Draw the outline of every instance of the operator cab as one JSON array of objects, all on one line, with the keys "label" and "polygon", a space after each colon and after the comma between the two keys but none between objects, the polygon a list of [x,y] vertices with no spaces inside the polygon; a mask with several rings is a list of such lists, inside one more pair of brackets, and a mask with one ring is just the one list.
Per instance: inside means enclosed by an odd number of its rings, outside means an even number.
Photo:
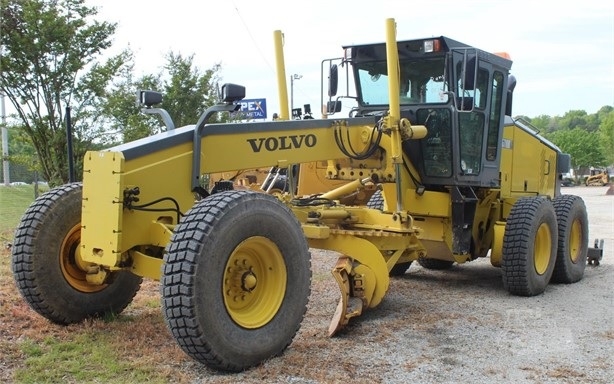
[{"label": "operator cab", "polygon": [[[422,183],[429,189],[437,189],[447,186],[497,187],[500,183],[499,164],[504,116],[511,114],[511,94],[515,83],[509,73],[512,62],[506,54],[491,54],[443,36],[442,37],[398,42],[401,118],[407,118],[413,125],[425,125],[429,134],[421,140],[408,140],[403,143],[404,152],[418,170]],[[388,82],[385,43],[374,44],[345,46],[345,57],[323,61],[323,71],[327,65],[330,69],[327,114],[332,114],[340,110],[342,99],[352,99],[356,106],[350,111],[350,117],[373,116],[378,119],[389,110]],[[338,66],[345,69],[347,88],[346,95],[336,96]],[[350,94],[350,88],[354,88],[354,93]]]}]

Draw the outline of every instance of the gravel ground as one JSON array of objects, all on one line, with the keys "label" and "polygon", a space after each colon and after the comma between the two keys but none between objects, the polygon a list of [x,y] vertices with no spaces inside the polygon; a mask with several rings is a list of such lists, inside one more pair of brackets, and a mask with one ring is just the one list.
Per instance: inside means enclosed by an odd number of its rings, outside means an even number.
[{"label": "gravel ground", "polygon": [[304,383],[329,382],[436,383],[611,383],[614,376],[611,359],[614,353],[614,196],[605,195],[606,187],[565,187],[563,193],[583,196],[588,209],[590,238],[605,239],[604,259],[599,267],[587,266],[583,280],[573,285],[549,285],[543,295],[528,298],[512,296],[503,289],[500,270],[491,266],[488,259],[455,266],[449,271],[431,271],[414,264],[403,277],[392,279],[389,291],[382,304],[352,321],[341,334],[331,339],[326,337],[326,330],[338,298],[338,290],[328,271],[337,256],[331,252],[313,251],[314,281],[310,305],[303,325],[293,343],[283,355],[242,374],[230,376],[217,374],[197,364],[188,364],[200,380],[221,381]]}]

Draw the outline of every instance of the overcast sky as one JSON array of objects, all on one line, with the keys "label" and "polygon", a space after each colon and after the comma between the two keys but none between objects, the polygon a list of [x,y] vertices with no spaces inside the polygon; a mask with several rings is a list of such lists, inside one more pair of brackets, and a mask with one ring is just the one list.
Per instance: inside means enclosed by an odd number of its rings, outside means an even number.
[{"label": "overcast sky", "polygon": [[195,65],[204,70],[220,62],[223,81],[246,85],[247,98],[266,98],[269,117],[279,110],[273,40],[274,30],[283,31],[286,74],[302,74],[302,79],[294,81],[294,105],[311,104],[313,110],[318,112],[320,101],[320,69],[322,59],[342,56],[342,45],[385,41],[385,22],[388,17],[396,19],[398,40],[404,40],[443,35],[490,52],[507,51],[514,62],[511,71],[517,79],[514,100],[514,115],[536,116],[541,115],[561,116],[570,110],[584,110],[588,113],[596,113],[603,105],[614,105],[614,2],[603,0],[549,2],[533,0],[499,1],[398,0],[306,1],[233,0],[152,2],[117,0],[87,0],[87,5],[99,7],[98,18],[118,23],[113,50],[119,50],[129,45],[135,53],[137,74],[158,73],[165,61],[164,56],[168,51],[194,56]]}]

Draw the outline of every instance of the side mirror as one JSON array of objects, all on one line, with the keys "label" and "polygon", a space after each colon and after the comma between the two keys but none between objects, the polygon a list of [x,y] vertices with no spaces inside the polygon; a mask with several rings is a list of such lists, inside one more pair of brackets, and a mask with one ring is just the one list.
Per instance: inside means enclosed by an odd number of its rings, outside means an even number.
[{"label": "side mirror", "polygon": [[506,103],[505,110],[505,115],[510,116],[512,115],[513,95],[513,92],[516,86],[517,82],[515,76],[511,75],[510,75],[508,79],[508,87]]},{"label": "side mirror", "polygon": [[151,108],[153,105],[161,104],[163,98],[162,93],[153,91],[146,90],[142,90],[137,93],[137,104],[143,105],[147,108]]},{"label": "side mirror", "polygon": [[330,66],[328,82],[328,97],[332,97],[336,96],[337,92],[338,84],[338,68],[336,64],[334,64]]},{"label": "side mirror", "polygon": [[224,103],[232,103],[241,100],[245,98],[245,87],[240,85],[229,83],[227,83],[222,86],[221,93],[222,94],[221,98]]},{"label": "side mirror", "polygon": [[327,102],[327,114],[331,114],[336,113],[341,111],[342,105],[341,101],[339,100],[335,100],[337,101],[331,101]]},{"label": "side mirror", "polygon": [[152,108],[152,106],[162,103],[163,96],[160,92],[144,90],[141,90],[137,92],[136,98],[137,106],[143,106],[145,107],[140,109],[142,113],[150,115],[159,115],[165,123],[167,130],[172,130],[176,127],[169,114],[165,109],[159,108]]}]

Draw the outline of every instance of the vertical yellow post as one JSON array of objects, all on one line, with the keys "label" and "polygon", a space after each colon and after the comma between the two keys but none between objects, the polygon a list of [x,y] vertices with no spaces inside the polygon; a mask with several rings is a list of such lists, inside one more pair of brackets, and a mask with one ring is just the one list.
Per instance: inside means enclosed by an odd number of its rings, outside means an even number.
[{"label": "vertical yellow post", "polygon": [[391,128],[392,159],[394,163],[402,163],[401,144],[401,139],[399,129],[400,112],[399,87],[399,66],[398,49],[396,39],[396,24],[394,19],[390,18],[386,20],[386,40],[387,62],[388,77],[389,97],[389,105],[388,128]]},{"label": "vertical yellow post", "polygon": [[276,61],[277,77],[280,109],[279,120],[289,120],[289,113],[288,100],[286,76],[283,48],[283,35],[281,31],[277,30],[274,33],[274,38]]},{"label": "vertical yellow post", "polygon": [[398,132],[398,125],[400,118],[400,105],[399,94],[400,90],[399,85],[399,66],[398,49],[396,39],[396,24],[393,18],[386,19],[386,41],[387,63],[389,90],[389,102],[390,114],[389,123],[393,130]]},{"label": "vertical yellow post", "polygon": [[396,212],[402,212],[402,197],[401,170],[401,165],[403,161],[402,154],[402,143],[399,124],[400,120],[400,103],[399,94],[400,90],[399,83],[399,67],[398,48],[396,38],[396,24],[393,18],[386,19],[386,41],[387,63],[388,76],[389,98],[389,115],[387,121],[387,126],[391,131],[391,157],[392,161],[395,165],[396,181],[395,179],[397,199]]}]

